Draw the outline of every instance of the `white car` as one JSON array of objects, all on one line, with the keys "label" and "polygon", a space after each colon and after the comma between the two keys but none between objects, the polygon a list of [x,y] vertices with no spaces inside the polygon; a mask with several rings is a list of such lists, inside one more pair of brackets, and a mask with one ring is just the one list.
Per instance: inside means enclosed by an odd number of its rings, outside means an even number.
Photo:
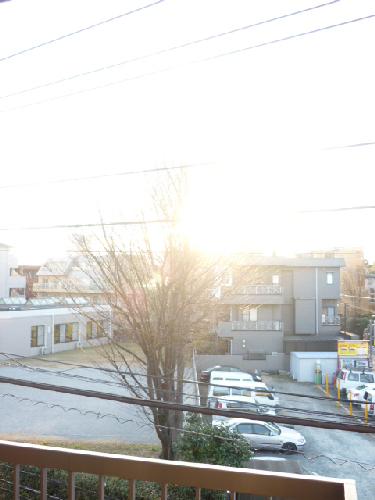
[{"label": "white car", "polygon": [[341,397],[347,399],[348,394],[348,390],[353,389],[360,385],[366,385],[375,388],[375,374],[369,371],[356,369],[342,369],[337,373],[336,380],[336,385],[337,391],[340,386],[340,391]]},{"label": "white car", "polygon": [[364,401],[368,400],[368,395],[370,394],[374,394],[375,390],[374,384],[366,385],[367,384],[364,384],[360,385],[356,386],[358,387],[352,388],[347,390],[347,399],[352,401],[354,405],[361,405]]},{"label": "white car", "polygon": [[215,401],[210,401],[209,405],[211,408],[224,409],[239,411],[248,411],[254,413],[272,415],[276,414],[276,409],[275,401],[270,401],[263,397],[259,398],[239,395],[241,396],[223,396]]},{"label": "white car", "polygon": [[361,405],[361,407],[364,411],[366,405],[364,401],[366,401],[370,404],[367,404],[368,408],[368,415],[373,416],[375,416],[375,389],[369,389],[371,390],[364,391],[364,395],[363,396],[364,400]]},{"label": "white car", "polygon": [[242,383],[235,387],[227,386],[213,386],[208,396],[208,407],[216,407],[216,402],[224,397],[230,399],[236,400],[239,396],[244,397],[253,398],[255,403],[266,404],[273,406],[277,405],[279,402],[278,398],[264,383],[254,382],[252,384],[246,383],[247,384]]},{"label": "white car", "polygon": [[291,428],[271,423],[260,421],[252,421],[245,419],[236,418],[223,422],[214,421],[212,425],[226,425],[231,431],[240,433],[250,444],[253,449],[269,449],[291,451],[295,451],[302,450],[306,442],[304,437],[297,431]]}]

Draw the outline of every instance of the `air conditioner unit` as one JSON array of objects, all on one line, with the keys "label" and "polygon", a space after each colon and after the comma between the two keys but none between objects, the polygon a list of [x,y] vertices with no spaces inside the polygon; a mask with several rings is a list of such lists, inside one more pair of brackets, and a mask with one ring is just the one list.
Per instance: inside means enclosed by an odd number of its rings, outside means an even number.
[{"label": "air conditioner unit", "polygon": [[77,341],[76,344],[76,349],[80,349],[82,348],[82,344],[81,341]]},{"label": "air conditioner unit", "polygon": [[41,355],[45,355],[46,354],[47,348],[44,346],[43,345],[40,349],[40,353]]}]

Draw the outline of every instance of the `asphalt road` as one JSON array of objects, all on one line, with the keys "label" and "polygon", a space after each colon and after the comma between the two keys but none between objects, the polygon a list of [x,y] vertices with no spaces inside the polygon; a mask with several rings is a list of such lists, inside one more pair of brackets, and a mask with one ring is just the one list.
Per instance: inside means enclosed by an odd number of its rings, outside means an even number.
[{"label": "asphalt road", "polygon": [[[375,435],[361,434],[338,430],[319,429],[301,426],[294,427],[306,437],[306,443],[304,453],[300,455],[296,454],[288,455],[288,459],[298,461],[303,472],[310,474],[316,474],[330,477],[334,477],[355,479],[359,500],[373,500],[375,496]],[[349,414],[346,405],[339,406],[333,401],[323,401],[280,395],[280,405],[297,408],[305,408],[306,414],[285,411],[280,413],[306,417],[309,410],[324,411],[335,413],[342,416]],[[317,388],[312,384],[296,383],[285,377],[270,377],[264,376],[265,382],[277,390],[288,392],[295,392],[314,395],[323,395],[322,391]],[[375,425],[374,420],[370,424]]]},{"label": "asphalt road", "polygon": [[[126,443],[154,444],[160,443],[153,428],[148,422],[141,408],[131,405],[85,397],[58,393],[8,384],[0,384],[0,436],[34,437],[38,438],[55,437],[70,440],[114,440]],[[95,368],[89,369],[73,369],[65,370],[65,375],[56,373],[42,373],[26,370],[20,367],[3,366],[0,369],[0,375],[9,377],[53,384],[100,391],[123,395],[129,395],[125,388],[112,384],[116,381],[109,375]],[[103,382],[80,380],[70,376],[75,375],[103,380]],[[186,395],[186,403],[194,400]],[[190,377],[191,373],[187,371],[185,376]],[[115,417],[120,418],[118,422]]]}]

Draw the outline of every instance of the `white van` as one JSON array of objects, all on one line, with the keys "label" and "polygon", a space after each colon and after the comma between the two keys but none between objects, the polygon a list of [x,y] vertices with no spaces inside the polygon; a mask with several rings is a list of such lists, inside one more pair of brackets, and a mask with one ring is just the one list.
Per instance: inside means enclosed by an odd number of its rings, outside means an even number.
[{"label": "white van", "polygon": [[[220,388],[223,387],[233,386],[237,387],[251,387],[255,384],[262,384],[258,382],[255,382],[253,378],[249,373],[241,372],[235,372],[213,371],[211,373],[211,377],[210,381],[212,385],[209,386],[208,393],[208,398],[217,396],[225,394],[220,394]],[[218,385],[222,387],[214,387]]]}]

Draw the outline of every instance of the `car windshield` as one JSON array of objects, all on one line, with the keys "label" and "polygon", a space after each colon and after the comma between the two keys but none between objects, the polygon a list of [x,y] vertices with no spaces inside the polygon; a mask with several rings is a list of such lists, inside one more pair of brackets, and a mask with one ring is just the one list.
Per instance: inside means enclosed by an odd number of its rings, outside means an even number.
[{"label": "car windshield", "polygon": [[370,383],[374,383],[374,375],[371,373],[361,373],[360,376],[360,380],[361,382]]},{"label": "car windshield", "polygon": [[269,429],[270,428],[274,434],[279,434],[277,435],[281,434],[281,430],[276,424],[272,423],[268,423],[267,425]]}]

